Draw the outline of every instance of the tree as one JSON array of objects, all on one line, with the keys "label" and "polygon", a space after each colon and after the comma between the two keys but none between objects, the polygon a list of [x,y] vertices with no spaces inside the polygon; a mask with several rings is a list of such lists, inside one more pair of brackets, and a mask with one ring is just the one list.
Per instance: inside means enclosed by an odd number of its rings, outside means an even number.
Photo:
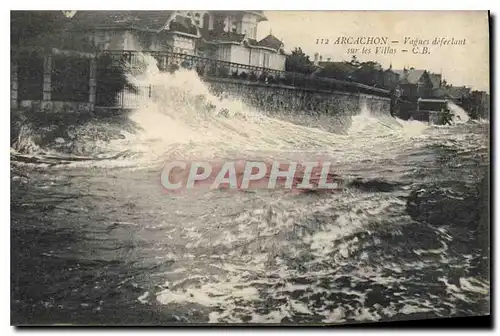
[{"label": "tree", "polygon": [[285,64],[285,71],[297,72],[306,74],[310,74],[315,71],[315,67],[309,56],[304,53],[300,47],[296,47],[292,52],[287,58]]},{"label": "tree", "polygon": [[16,47],[21,46],[58,48],[62,49],[84,51],[95,51],[96,47],[84,32],[73,31],[70,27],[74,27],[73,23],[70,17],[65,15],[64,11],[11,11],[11,46]]},{"label": "tree", "polygon": [[324,65],[320,73],[320,76],[335,78],[335,79],[347,81],[353,79],[353,75],[356,69],[350,62],[329,62]]},{"label": "tree", "polygon": [[473,90],[470,95],[464,98],[462,102],[462,106],[467,113],[471,119],[488,118],[489,108],[489,103],[488,96],[485,92],[481,91]]},{"label": "tree", "polygon": [[355,81],[366,85],[375,86],[383,86],[383,71],[381,65],[377,63],[372,61],[364,62],[358,64],[357,68],[354,72]]},{"label": "tree", "polygon": [[62,11],[11,11],[11,45],[18,45],[27,40],[32,40],[41,35],[49,34],[57,31],[64,27],[67,21],[67,20]]}]

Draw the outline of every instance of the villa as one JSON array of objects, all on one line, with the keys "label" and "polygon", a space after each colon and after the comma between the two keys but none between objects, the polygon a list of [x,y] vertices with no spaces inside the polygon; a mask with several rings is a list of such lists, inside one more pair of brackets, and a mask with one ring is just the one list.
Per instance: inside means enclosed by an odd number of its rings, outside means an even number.
[{"label": "villa", "polygon": [[167,51],[210,58],[218,60],[278,70],[284,70],[286,57],[281,40],[271,34],[260,40],[257,39],[257,30],[259,22],[268,20],[262,11],[107,11],[74,11],[69,15],[61,14],[61,19],[67,20],[66,29],[71,32],[73,40],[77,36],[97,50],[130,51]]}]

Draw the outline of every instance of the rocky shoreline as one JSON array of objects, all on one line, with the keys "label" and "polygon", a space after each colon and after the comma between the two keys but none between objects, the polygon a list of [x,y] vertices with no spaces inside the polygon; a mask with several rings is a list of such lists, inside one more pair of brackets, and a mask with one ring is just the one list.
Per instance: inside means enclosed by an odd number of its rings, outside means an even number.
[{"label": "rocky shoreline", "polygon": [[11,112],[11,149],[24,154],[34,154],[41,151],[46,152],[54,151],[65,154],[86,155],[94,154],[99,151],[102,144],[112,140],[125,138],[125,133],[135,133],[140,128],[125,115],[108,116],[84,115],[76,114],[72,115],[53,113],[33,113],[29,111],[17,110]]}]

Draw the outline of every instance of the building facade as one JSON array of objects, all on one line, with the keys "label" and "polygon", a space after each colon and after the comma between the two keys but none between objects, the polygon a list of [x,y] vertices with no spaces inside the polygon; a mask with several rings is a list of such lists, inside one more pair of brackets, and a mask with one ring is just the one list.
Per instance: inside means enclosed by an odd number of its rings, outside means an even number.
[{"label": "building facade", "polygon": [[404,68],[406,69],[400,70],[393,70],[398,76],[398,87],[400,91],[401,96],[405,98],[410,101],[415,101],[419,98],[426,98],[432,96],[433,88],[433,83],[429,74],[426,70],[412,68],[408,69]]},{"label": "building facade", "polygon": [[210,58],[218,60],[284,71],[286,56],[283,49],[283,43],[277,38],[271,34],[260,40],[256,40],[258,23],[267,19],[261,11],[105,11],[77,11],[71,18],[65,17],[68,22],[68,28],[75,34],[87,39],[97,50],[130,51],[167,51]]}]

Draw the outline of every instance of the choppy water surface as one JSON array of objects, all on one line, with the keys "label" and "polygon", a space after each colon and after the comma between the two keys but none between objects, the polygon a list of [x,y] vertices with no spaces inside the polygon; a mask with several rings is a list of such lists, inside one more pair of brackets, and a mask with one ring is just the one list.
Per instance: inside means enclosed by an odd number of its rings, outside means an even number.
[{"label": "choppy water surface", "polygon": [[[142,131],[122,132],[120,139],[101,142],[90,136],[92,129],[112,129],[97,121],[78,127],[70,148],[36,144],[28,137],[19,140],[12,161],[12,319],[14,323],[138,323],[199,322],[346,323],[443,316],[489,314],[488,185],[488,124],[475,122],[441,127],[371,115],[365,108],[337,133],[328,128],[328,119],[305,117],[301,125],[290,123],[285,116],[267,116],[233,100],[216,101],[214,110],[203,108],[206,100],[215,100],[194,74],[180,73],[165,85],[162,75],[150,70],[144,77],[130,80],[153,82],[157,87],[157,96],[129,117]],[[169,196],[162,191],[159,178],[163,162],[174,157],[204,159],[251,155],[268,156],[328,157],[344,181],[342,192],[291,194],[283,190],[255,190],[234,193],[216,189]]]}]

